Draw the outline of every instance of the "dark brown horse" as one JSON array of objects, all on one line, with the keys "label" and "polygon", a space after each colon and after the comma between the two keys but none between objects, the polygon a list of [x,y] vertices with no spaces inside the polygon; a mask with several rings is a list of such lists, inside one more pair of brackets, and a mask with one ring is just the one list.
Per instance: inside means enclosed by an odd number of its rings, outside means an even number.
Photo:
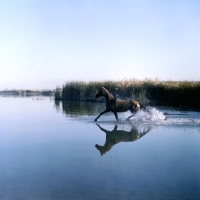
[{"label": "dark brown horse", "polygon": [[109,112],[113,112],[117,121],[118,121],[118,117],[117,112],[125,112],[129,110],[130,110],[131,113],[134,113],[126,119],[128,119],[132,117],[140,108],[141,107],[139,103],[140,102],[138,102],[134,100],[123,100],[116,98],[103,87],[102,87],[96,95],[96,98],[98,98],[102,96],[104,96],[106,100],[106,109],[102,112],[99,115],[94,121],[98,121],[96,120],[103,114]]},{"label": "dark brown horse", "polygon": [[142,131],[140,132],[137,128],[133,126],[131,130],[130,131],[120,130],[117,129],[118,127],[116,124],[114,128],[112,131],[107,130],[103,128],[99,125],[97,123],[97,125],[100,129],[102,131],[106,133],[106,141],[104,145],[102,146],[101,146],[97,144],[94,146],[100,151],[101,155],[102,155],[109,151],[113,146],[121,142],[133,142],[137,140],[143,136],[151,130],[151,128],[146,128]]}]

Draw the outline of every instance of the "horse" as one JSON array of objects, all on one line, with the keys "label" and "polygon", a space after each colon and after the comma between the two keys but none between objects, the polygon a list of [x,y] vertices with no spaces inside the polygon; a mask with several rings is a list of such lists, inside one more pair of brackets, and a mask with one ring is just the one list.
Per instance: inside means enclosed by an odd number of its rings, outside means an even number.
[{"label": "horse", "polygon": [[106,109],[102,112],[99,115],[94,121],[97,121],[98,118],[105,113],[109,112],[113,112],[117,121],[118,121],[118,117],[117,112],[125,112],[129,110],[132,114],[132,115],[127,118],[127,120],[134,116],[134,114],[138,112],[141,107],[141,106],[138,101],[132,100],[123,100],[116,98],[110,93],[109,92],[106,88],[102,87],[98,92],[96,95],[96,98],[100,98],[98,97],[104,96],[106,100]]},{"label": "horse", "polygon": [[99,125],[97,124],[101,131],[105,132],[106,136],[106,140],[104,145],[102,146],[101,146],[97,144],[94,146],[100,151],[101,155],[101,156],[107,152],[115,145],[121,142],[133,142],[141,138],[142,137],[152,129],[150,128],[151,127],[147,128],[146,127],[143,131],[139,131],[137,127],[133,126],[132,127],[130,131],[120,130],[118,130],[118,126],[116,124],[112,131],[107,130],[103,128]]}]

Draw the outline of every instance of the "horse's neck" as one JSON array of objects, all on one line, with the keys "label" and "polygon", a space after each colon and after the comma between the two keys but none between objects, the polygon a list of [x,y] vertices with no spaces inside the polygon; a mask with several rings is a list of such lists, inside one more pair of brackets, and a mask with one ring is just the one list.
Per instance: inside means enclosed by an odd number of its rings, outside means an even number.
[{"label": "horse's neck", "polygon": [[105,99],[106,97],[106,101],[114,100],[115,99],[114,96],[107,91],[106,94]]}]

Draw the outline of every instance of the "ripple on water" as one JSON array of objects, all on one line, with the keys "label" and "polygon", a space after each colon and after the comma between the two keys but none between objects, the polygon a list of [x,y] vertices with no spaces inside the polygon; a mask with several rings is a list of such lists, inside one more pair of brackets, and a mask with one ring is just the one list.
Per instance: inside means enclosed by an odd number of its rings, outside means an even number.
[{"label": "ripple on water", "polygon": [[[160,125],[169,126],[167,125],[178,126],[176,125],[199,126],[200,124],[200,113],[198,112],[185,111],[169,110],[158,109],[153,107],[148,106],[146,109],[141,110],[128,120],[127,119],[131,114],[129,111],[124,113],[119,113],[119,120],[117,123],[113,114],[113,113],[104,114],[98,119],[98,123],[111,124],[135,124],[135,123],[151,125]],[[89,116],[85,115],[78,119],[78,120],[86,122],[93,122],[95,116]]]},{"label": "ripple on water", "polygon": [[179,111],[169,110],[166,112],[159,111],[159,110],[153,107],[148,107],[146,108],[148,109],[139,111],[132,119],[132,121],[148,122],[157,124],[170,125],[200,125],[200,116],[198,112],[183,112]]},{"label": "ripple on water", "polygon": [[146,108],[148,109],[139,111],[132,119],[131,119],[133,123],[134,121],[141,122],[151,123],[163,125],[200,125],[200,116],[199,112],[193,112],[187,111],[189,112],[184,111],[184,112],[172,110],[168,110],[166,113],[163,109],[163,111],[159,111],[159,110],[153,107],[148,107]]}]

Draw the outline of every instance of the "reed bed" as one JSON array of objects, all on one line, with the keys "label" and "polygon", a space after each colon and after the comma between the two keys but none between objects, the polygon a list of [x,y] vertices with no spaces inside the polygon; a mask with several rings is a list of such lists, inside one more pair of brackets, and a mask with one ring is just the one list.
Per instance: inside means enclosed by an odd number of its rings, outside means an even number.
[{"label": "reed bed", "polygon": [[57,88],[55,94],[55,99],[69,100],[78,101],[103,101],[103,98],[98,100],[94,97],[100,87],[104,86],[106,88],[117,98],[126,99],[135,99],[144,105],[148,104],[150,105],[169,106],[196,109],[200,110],[200,81],[166,81],[154,80],[146,79],[141,81],[136,79],[129,79],[131,80],[111,81],[93,81],[89,82],[77,81],[66,82],[61,89]]}]

